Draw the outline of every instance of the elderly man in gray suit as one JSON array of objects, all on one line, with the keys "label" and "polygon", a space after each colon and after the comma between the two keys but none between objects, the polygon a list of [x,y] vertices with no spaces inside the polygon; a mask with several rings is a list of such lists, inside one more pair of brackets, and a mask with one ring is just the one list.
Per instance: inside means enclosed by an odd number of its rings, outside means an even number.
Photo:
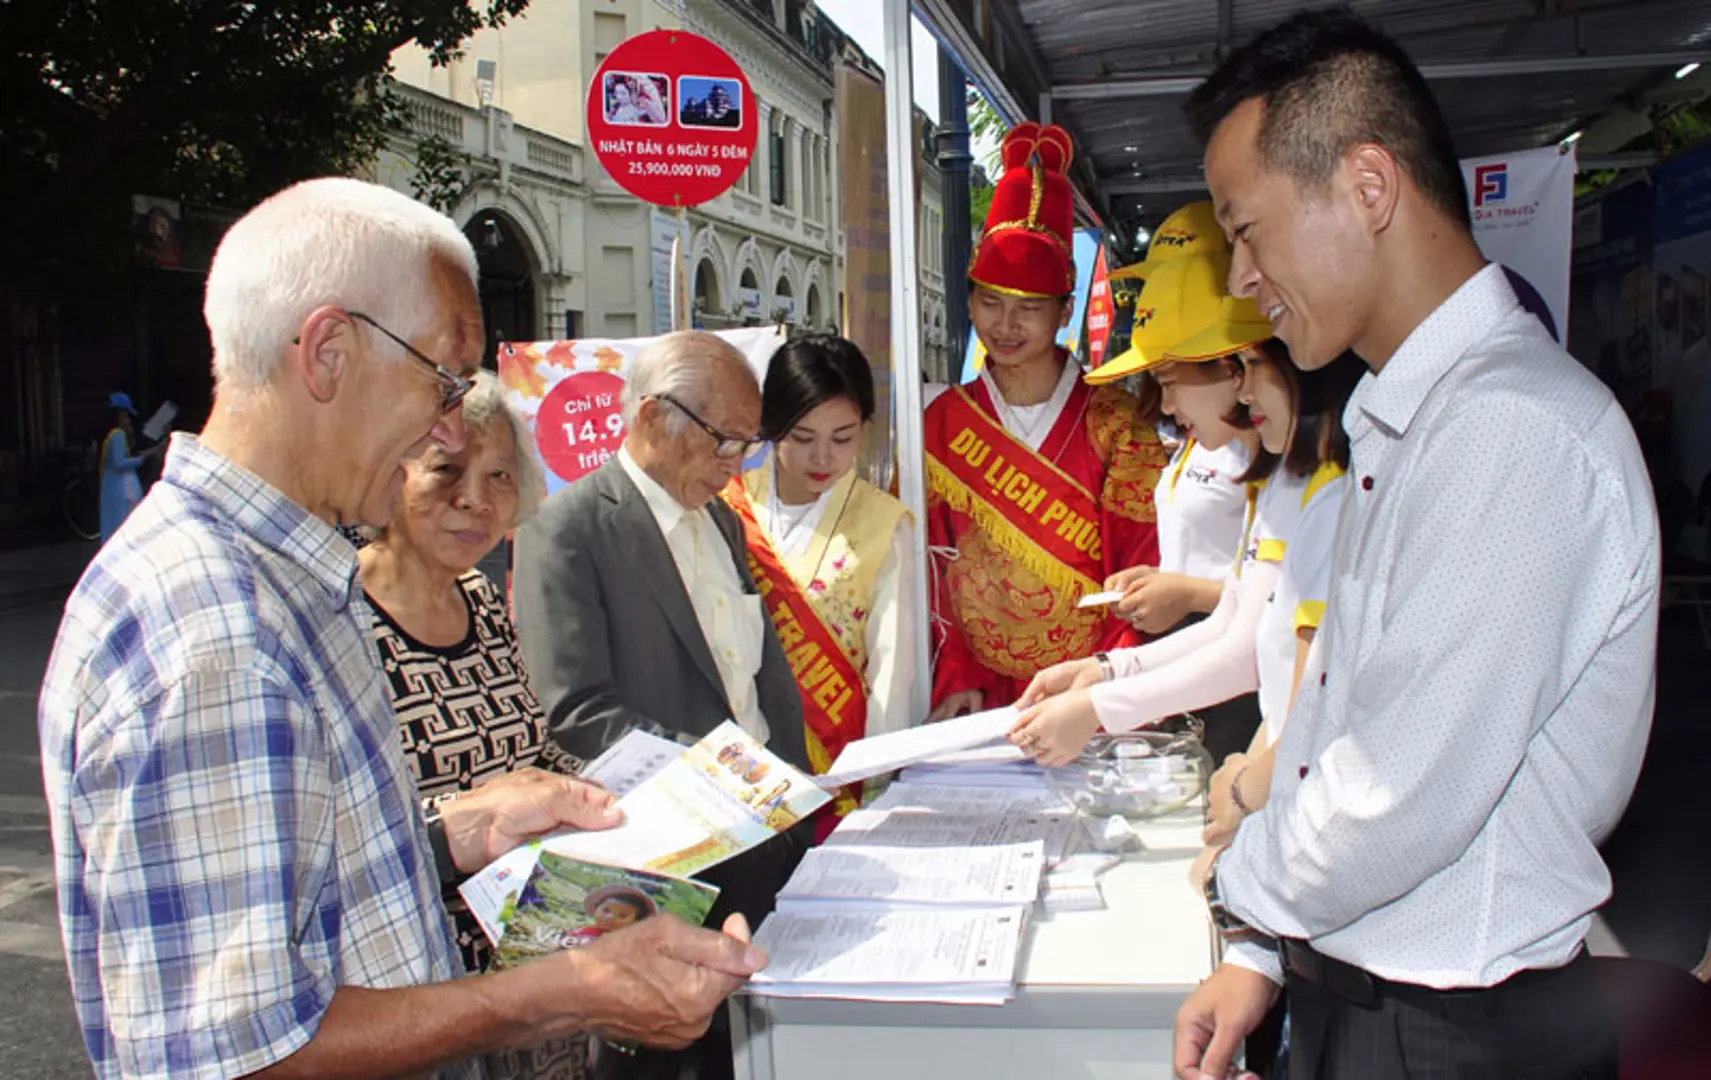
[{"label": "elderly man in gray suit", "polygon": [[[797,768],[808,768],[800,701],[794,679],[751,579],[739,521],[717,496],[758,442],[762,400],[757,382],[741,353],[714,334],[685,331],[663,337],[632,361],[621,400],[627,435],[618,456],[548,500],[517,536],[514,589],[517,626],[533,686],[564,749],[590,759],[635,727],[691,742],[729,718]],[[767,914],[802,850],[801,837],[780,837],[700,876],[724,889],[712,918],[736,909],[756,923]],[[630,1077],[712,1078],[731,1075],[728,1029],[722,1013],[708,1037],[683,1054],[601,1055],[601,1075]]]}]

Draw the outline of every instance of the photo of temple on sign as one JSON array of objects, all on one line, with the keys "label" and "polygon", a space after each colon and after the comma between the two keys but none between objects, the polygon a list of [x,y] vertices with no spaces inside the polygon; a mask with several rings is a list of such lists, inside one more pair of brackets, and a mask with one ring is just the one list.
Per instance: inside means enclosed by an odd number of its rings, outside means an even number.
[{"label": "photo of temple on sign", "polygon": [[680,105],[679,120],[683,126],[694,127],[734,128],[741,127],[742,89],[737,80],[687,76],[678,80],[678,92]]}]

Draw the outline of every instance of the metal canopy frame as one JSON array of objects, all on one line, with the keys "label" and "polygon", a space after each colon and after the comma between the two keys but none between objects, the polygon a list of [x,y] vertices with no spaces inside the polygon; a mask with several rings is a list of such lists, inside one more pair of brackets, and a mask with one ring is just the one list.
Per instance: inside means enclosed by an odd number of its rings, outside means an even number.
[{"label": "metal canopy frame", "polygon": [[[888,170],[892,193],[913,192],[911,12],[919,16],[947,53],[1009,124],[1029,119],[1063,123],[1078,141],[1074,173],[1079,218],[1094,225],[1117,221],[1116,199],[1183,200],[1203,190],[1198,154],[1171,98],[1189,93],[1235,41],[1303,6],[1327,6],[1336,0],[1083,0],[883,0]],[[1449,85],[1440,95],[1463,154],[1502,152],[1559,139],[1588,118],[1635,99],[1688,63],[1711,63],[1711,8],[1697,0],[1361,0],[1361,12],[1399,39],[1429,78]],[[900,497],[912,514],[917,552],[917,672],[910,699],[916,717],[926,717],[931,686],[917,252],[914,200],[894,197],[890,200],[892,380]],[[1643,167],[1654,163],[1649,155],[1600,156],[1598,147],[1582,147],[1582,168]],[[1159,175],[1149,175],[1129,154],[1143,152],[1165,160]],[[1105,57],[1130,60],[1130,53],[1147,58],[1119,73]],[[1081,77],[1057,77],[1053,66],[1080,71]],[[1052,37],[1049,57],[1040,39]]]},{"label": "metal canopy frame", "polygon": [[[1332,6],[1333,0],[914,0],[915,11],[1007,122],[1038,118],[1066,125],[1077,142],[1078,215],[1087,223],[1122,225],[1155,220],[1203,190],[1198,177],[1199,154],[1177,106],[1228,49],[1301,7]],[[1647,98],[1686,64],[1707,64],[1691,84],[1700,95],[1711,89],[1711,9],[1700,0],[1354,0],[1354,7],[1400,41],[1435,83],[1464,157],[1549,144],[1602,114],[1625,107],[1643,111]],[[1591,168],[1625,141],[1590,135],[1580,152],[1584,168]]]}]

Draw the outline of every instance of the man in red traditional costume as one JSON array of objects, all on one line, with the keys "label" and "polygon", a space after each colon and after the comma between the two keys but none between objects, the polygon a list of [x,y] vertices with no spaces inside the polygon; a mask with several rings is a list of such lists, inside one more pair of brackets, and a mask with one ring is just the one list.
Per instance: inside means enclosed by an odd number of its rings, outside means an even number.
[{"label": "man in red traditional costume", "polygon": [[1090,388],[1054,337],[1071,316],[1074,286],[1072,189],[1066,173],[1074,148],[1062,128],[1026,123],[1008,132],[1002,147],[1003,168],[969,272],[971,322],[987,353],[987,366],[976,382],[941,393],[925,411],[929,543],[935,572],[933,719],[1013,703],[1036,672],[1060,661],[1134,643],[1133,631],[1103,608],[1077,608],[1081,596],[1100,591],[1110,573],[1159,558],[1152,492],[1168,456],[1136,398],[1112,385]]}]

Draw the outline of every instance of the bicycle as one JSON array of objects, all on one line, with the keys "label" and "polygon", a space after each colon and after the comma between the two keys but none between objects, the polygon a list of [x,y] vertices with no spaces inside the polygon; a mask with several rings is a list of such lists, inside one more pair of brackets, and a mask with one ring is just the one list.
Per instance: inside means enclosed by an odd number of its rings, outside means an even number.
[{"label": "bicycle", "polygon": [[69,529],[80,539],[92,541],[100,538],[99,482],[97,464],[97,453],[93,447],[85,447],[82,451],[68,454],[65,469],[70,475],[61,492],[61,509],[63,518]]}]

